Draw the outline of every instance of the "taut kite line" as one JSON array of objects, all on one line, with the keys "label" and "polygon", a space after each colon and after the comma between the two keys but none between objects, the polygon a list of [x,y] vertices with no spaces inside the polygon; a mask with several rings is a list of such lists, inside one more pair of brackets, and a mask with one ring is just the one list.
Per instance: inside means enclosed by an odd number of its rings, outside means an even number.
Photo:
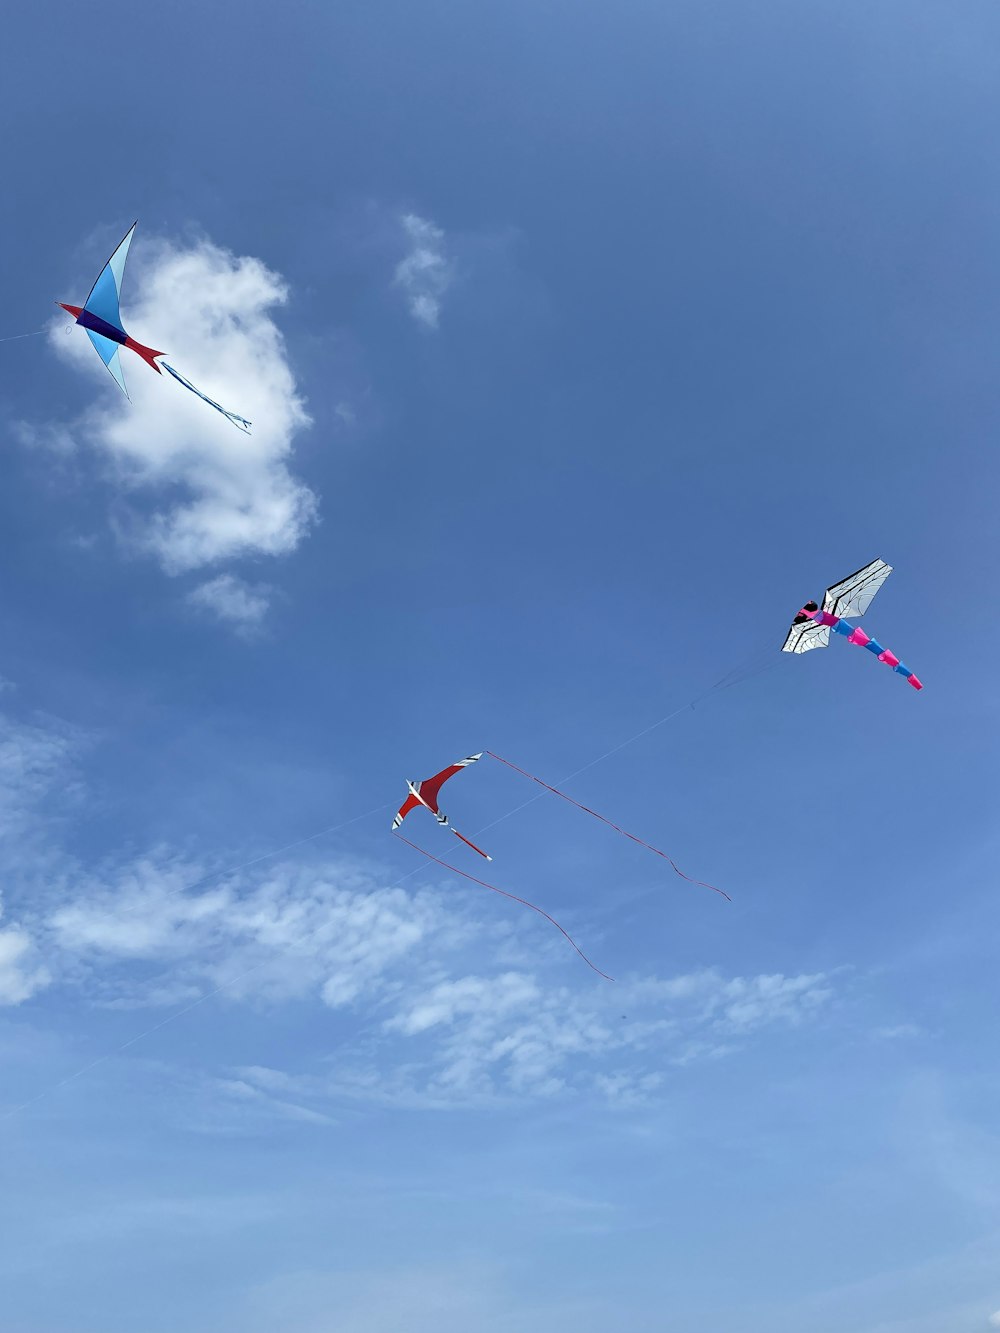
[{"label": "taut kite line", "polygon": [[83,307],[57,302],[86,331],[96,351],[125,395],[129,397],[120,362],[119,349],[124,347],[135,352],[158,374],[163,368],[178,382],[246,433],[250,432],[251,422],[235,413],[229,411],[196,387],[167,362],[157,363],[166,354],[139,343],[128,335],[123,328],[120,312],[121,288],[127,256],[137,222],[133,224],[99,275]]}]

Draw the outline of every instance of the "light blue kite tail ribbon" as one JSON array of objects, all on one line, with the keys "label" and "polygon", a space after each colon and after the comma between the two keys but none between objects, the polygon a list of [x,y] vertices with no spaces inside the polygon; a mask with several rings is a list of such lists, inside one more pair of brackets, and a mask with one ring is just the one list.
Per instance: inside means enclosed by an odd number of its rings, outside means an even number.
[{"label": "light blue kite tail ribbon", "polygon": [[186,388],[223,415],[238,428],[248,434],[252,423],[239,415],[229,411],[202,392],[164,360],[160,365],[165,370]]}]

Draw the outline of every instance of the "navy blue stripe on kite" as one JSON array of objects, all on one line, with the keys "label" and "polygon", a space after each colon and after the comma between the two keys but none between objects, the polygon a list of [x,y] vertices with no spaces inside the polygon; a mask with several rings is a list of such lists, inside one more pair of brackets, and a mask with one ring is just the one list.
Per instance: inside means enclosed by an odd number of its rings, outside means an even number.
[{"label": "navy blue stripe on kite", "polygon": [[111,324],[84,308],[77,318],[77,323],[85,328],[101,335],[121,345],[126,345],[128,336],[123,330]]}]

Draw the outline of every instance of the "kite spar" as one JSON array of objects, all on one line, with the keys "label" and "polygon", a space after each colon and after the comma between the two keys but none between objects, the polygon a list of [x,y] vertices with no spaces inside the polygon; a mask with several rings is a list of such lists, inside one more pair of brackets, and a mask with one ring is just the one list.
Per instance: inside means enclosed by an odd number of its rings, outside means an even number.
[{"label": "kite spar", "polygon": [[85,330],[92,344],[125,396],[129,396],[120,362],[119,349],[124,347],[135,352],[158,374],[164,369],[178,382],[246,433],[250,433],[251,422],[239,415],[229,411],[196,387],[167,362],[157,363],[166,353],[145,346],[129,336],[123,328],[120,312],[121,289],[127,255],[137,223],[133,223],[96,280],[83,307],[57,302]]}]

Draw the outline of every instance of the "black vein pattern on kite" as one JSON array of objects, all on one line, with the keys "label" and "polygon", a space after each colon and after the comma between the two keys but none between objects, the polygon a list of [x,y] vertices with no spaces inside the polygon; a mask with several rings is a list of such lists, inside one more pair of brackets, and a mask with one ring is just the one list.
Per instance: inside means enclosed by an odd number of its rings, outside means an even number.
[{"label": "black vein pattern on kite", "polygon": [[831,628],[836,634],[846,637],[848,642],[865,648],[881,662],[905,678],[914,689],[920,690],[924,687],[916,675],[891,652],[857,626],[845,623],[849,619],[857,619],[863,616],[877,593],[892,571],[892,567],[880,559],[876,559],[826,590],[821,610],[815,601],[808,601],[795,616],[782,647],[783,652],[799,654],[829,645]]}]

